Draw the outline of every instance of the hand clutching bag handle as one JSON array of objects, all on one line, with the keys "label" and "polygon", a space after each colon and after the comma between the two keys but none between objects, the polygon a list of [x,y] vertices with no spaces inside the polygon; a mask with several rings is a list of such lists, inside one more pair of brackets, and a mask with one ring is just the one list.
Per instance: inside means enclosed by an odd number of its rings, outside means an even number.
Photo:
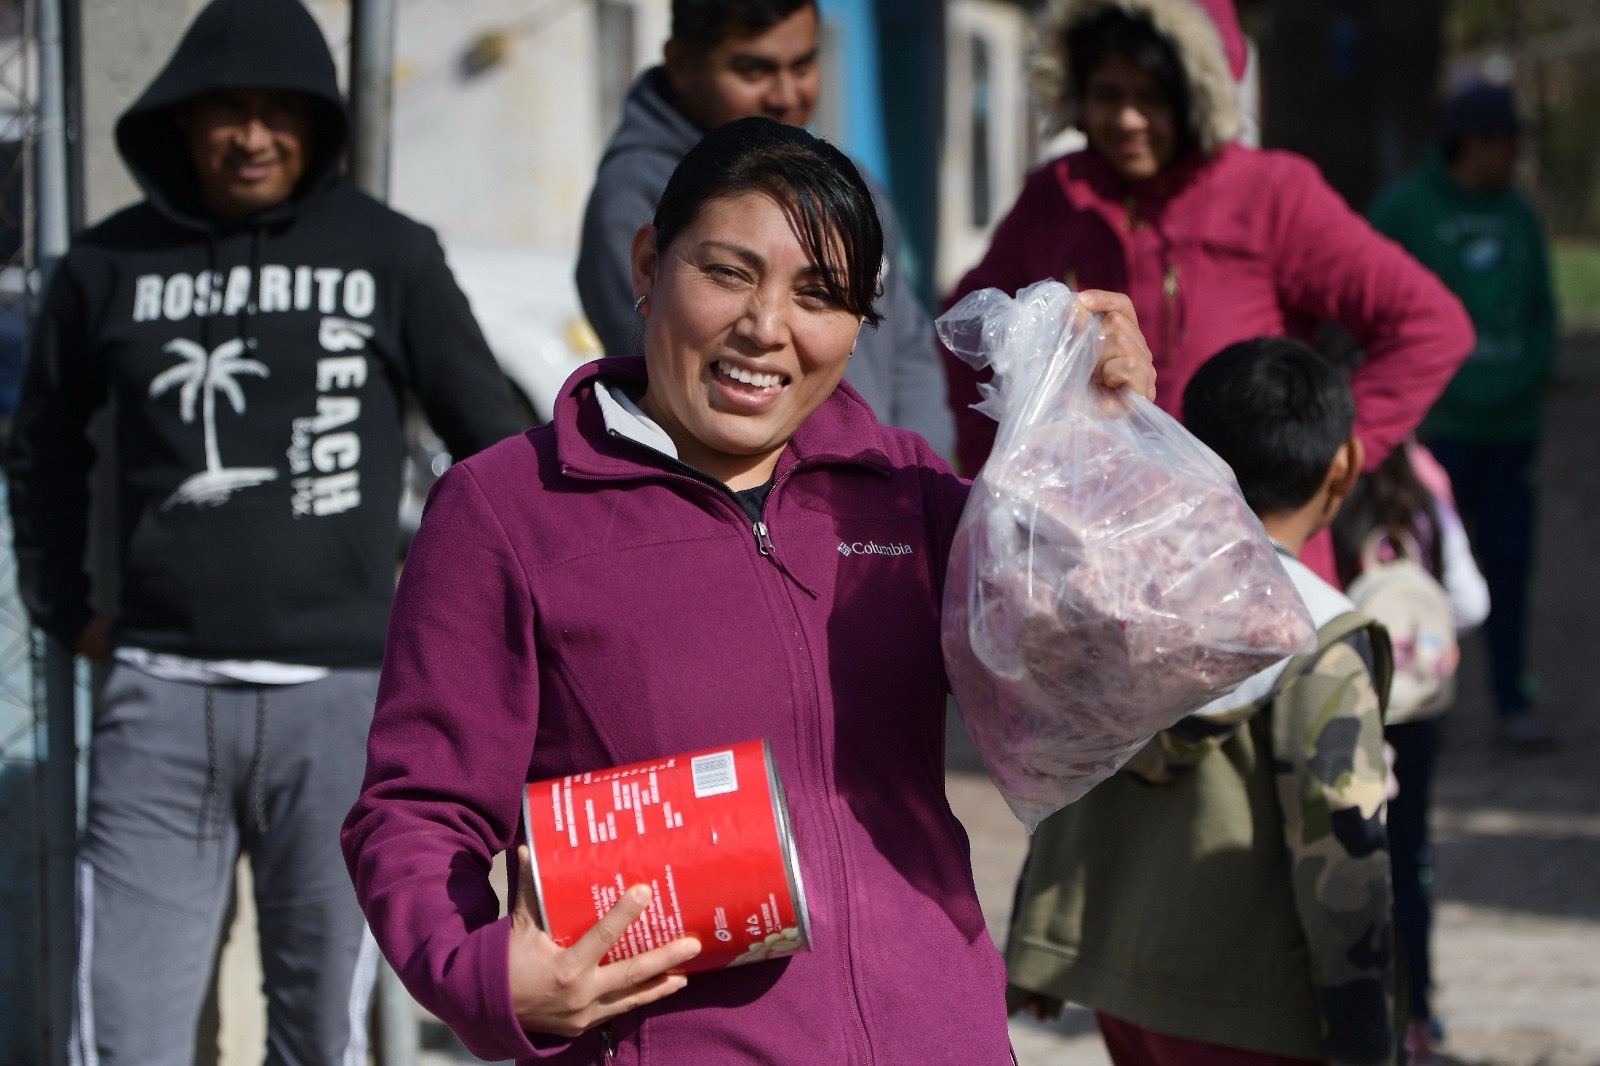
[{"label": "hand clutching bag handle", "polygon": [[1260,523],[1244,503],[1228,467],[1168,415],[1127,389],[1107,390],[1090,380],[1103,341],[1098,322],[1064,284],[1042,281],[1011,297],[993,288],[969,294],[936,323],[942,339],[960,359],[996,372],[977,408],[999,421],[994,450],[977,478],[957,528],[945,588],[942,637],[947,669],[967,732],[1012,810],[1028,829],[1115,772],[1148,738],[1277,660],[1315,647],[1315,626]]}]

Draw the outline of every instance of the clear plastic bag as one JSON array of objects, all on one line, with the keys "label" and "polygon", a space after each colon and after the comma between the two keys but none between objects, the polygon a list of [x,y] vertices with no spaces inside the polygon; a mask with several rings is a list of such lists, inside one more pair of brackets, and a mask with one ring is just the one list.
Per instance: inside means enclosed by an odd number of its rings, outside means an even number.
[{"label": "clear plastic bag", "polygon": [[996,368],[979,409],[1000,421],[993,453],[979,474],[955,534],[944,598],[942,638],[948,673],[967,731],[997,786],[1030,833],[1044,817],[1078,798],[1125,763],[1152,735],[1285,656],[1313,650],[1316,628],[1258,519],[1248,510],[1228,466],[1164,412],[1127,390],[1110,391],[1090,381],[1104,335],[1070,289],[1057,282],[1040,282],[1012,297],[993,289],[971,293],[937,321],[940,336],[953,352],[976,367]]}]

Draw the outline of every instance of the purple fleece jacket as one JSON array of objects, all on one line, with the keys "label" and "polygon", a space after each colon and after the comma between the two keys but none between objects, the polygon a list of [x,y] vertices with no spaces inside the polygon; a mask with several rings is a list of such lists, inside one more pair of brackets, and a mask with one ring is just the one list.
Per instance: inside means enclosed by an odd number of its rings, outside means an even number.
[{"label": "purple fleece jacket", "polygon": [[813,951],[785,960],[693,976],[683,991],[611,1022],[618,1062],[656,1064],[1010,1063],[1002,963],[986,931],[972,880],[968,842],[944,795],[943,734],[946,691],[938,619],[947,549],[968,488],[918,435],[879,425],[869,407],[844,383],[801,427],[781,457],[764,514],[772,552],[765,555],[732,494],[632,441],[608,434],[594,393],[597,374],[637,393],[645,383],[643,361],[609,359],[582,369],[566,385],[552,422],[455,465],[437,485],[398,586],[363,789],[341,837],[359,899],[379,943],[410,991],[483,1058],[560,1063],[608,1062],[596,1031],[571,1040],[525,1034],[512,1014],[507,977],[508,929],[488,880],[491,858],[515,844],[523,782],[765,735],[788,796],[810,910]]}]

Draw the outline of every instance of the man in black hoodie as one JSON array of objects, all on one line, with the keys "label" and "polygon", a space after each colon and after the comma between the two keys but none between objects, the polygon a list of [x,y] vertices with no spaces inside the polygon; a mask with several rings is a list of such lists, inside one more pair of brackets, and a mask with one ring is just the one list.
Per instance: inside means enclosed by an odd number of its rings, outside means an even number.
[{"label": "man in black hoodie", "polygon": [[[364,1010],[376,961],[338,851],[337,828],[359,787],[394,577],[404,394],[413,393],[453,453],[465,456],[519,429],[503,379],[431,232],[355,190],[338,170],[347,123],[331,56],[317,25],[298,0],[216,0],[198,15],[165,68],[117,124],[118,147],[147,197],[82,235],[55,273],[39,320],[7,460],[21,589],[35,622],[79,652],[112,660],[95,712],[87,825],[79,856],[80,954],[72,1048],[77,1062],[188,1063],[241,847],[252,861],[268,1001],[268,1063],[364,1062]],[[93,613],[85,568],[91,414],[108,403],[113,410],[121,597],[114,617]]]}]

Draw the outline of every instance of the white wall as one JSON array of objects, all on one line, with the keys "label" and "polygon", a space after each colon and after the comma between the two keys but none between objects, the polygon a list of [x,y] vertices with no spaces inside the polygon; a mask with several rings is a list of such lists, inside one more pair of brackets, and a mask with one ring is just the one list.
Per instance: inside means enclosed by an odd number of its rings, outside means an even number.
[{"label": "white wall", "polygon": [[186,24],[203,5],[204,0],[79,0],[82,42],[83,114],[79,134],[84,159],[85,219],[90,224],[139,198],[139,191],[115,151],[113,132],[116,118],[133,102],[168,58]]},{"label": "white wall", "polygon": [[[515,244],[574,254],[583,204],[613,122],[600,116],[597,3],[568,0],[398,0],[391,189],[394,206],[436,226],[447,243]],[[138,190],[114,150],[114,122],[166,61],[183,30],[206,0],[81,0],[85,113],[81,132],[85,163],[86,219],[91,223],[138,198]],[[668,29],[668,0],[627,0],[635,9],[633,71],[657,61]],[[329,39],[344,84],[348,65],[350,0],[305,0]],[[461,61],[477,39],[496,32],[505,45],[501,61],[473,77],[465,73]]]},{"label": "white wall", "polygon": [[[936,286],[940,294],[949,291],[986,250],[993,228],[1015,201],[1031,161],[1032,146],[1028,133],[1032,121],[1023,66],[1029,31],[1028,15],[1013,4],[992,0],[950,0],[946,10],[946,108],[940,176]],[[976,36],[987,44],[989,97],[988,158],[989,218],[982,224],[973,218],[974,91],[975,79],[972,41]]]},{"label": "white wall", "polygon": [[[602,116],[597,5],[549,0],[403,0],[398,28],[393,130],[392,193],[394,205],[438,227],[447,243],[528,246],[566,253],[576,252],[582,211],[601,152],[615,127],[615,116]],[[667,0],[636,0],[632,73],[657,60],[667,28]],[[477,40],[498,44],[499,60],[477,74],[467,73],[462,61]]]}]

